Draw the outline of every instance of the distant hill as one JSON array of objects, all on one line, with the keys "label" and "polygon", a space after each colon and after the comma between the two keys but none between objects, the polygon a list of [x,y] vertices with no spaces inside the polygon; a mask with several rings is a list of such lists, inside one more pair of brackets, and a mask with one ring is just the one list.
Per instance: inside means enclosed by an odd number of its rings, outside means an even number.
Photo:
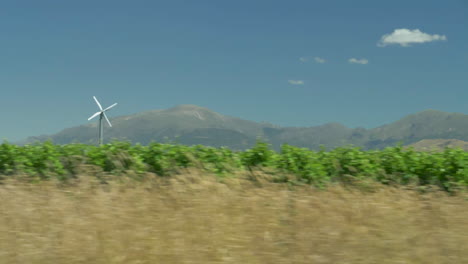
[{"label": "distant hill", "polygon": [[425,139],[409,145],[407,145],[407,147],[411,147],[415,150],[420,151],[442,151],[446,148],[459,148],[468,151],[468,142],[460,140],[454,139]]},{"label": "distant hill", "polygon": [[396,122],[379,127],[370,130],[369,138],[365,145],[366,148],[379,148],[394,144],[401,142],[404,144],[411,144],[424,139],[457,139],[467,141],[468,139],[468,115],[457,113],[450,113],[434,110],[428,110],[407,116]]},{"label": "distant hill", "polygon": [[[273,128],[273,125],[262,124],[233,117],[225,116],[205,108],[193,105],[180,105],[175,107],[163,110],[156,110],[143,112],[131,115],[112,118],[113,127],[109,129],[105,123],[104,136],[105,142],[115,139],[120,140],[128,140],[134,143],[147,144],[152,141],[163,142],[175,142],[188,145],[201,144],[209,145],[217,147],[226,146],[235,149],[245,149],[255,143],[257,137],[263,136],[263,128]],[[42,141],[49,139],[58,144],[64,144],[76,142],[96,144],[97,138],[97,122],[93,122],[86,125],[66,129],[54,135],[45,135],[28,138],[25,142]]]},{"label": "distant hill", "polygon": [[[147,144],[152,141],[163,142],[173,142],[189,145],[200,144],[218,147],[223,146],[238,150],[246,149],[253,145],[258,137],[272,144],[278,151],[283,143],[317,150],[322,145],[328,148],[333,148],[346,145],[352,145],[362,147],[366,149],[376,149],[401,143],[405,145],[410,144],[426,139],[455,139],[468,141],[468,115],[429,110],[407,116],[398,121],[372,129],[356,128],[349,128],[337,123],[330,123],[318,126],[306,127],[282,127],[271,124],[254,122],[220,114],[206,108],[193,105],[180,105],[169,109],[148,111],[126,116],[112,118],[113,128],[105,127],[105,142],[113,139],[128,140],[134,143]],[[49,139],[58,144],[65,144],[75,142],[96,144],[97,138],[97,121],[88,124],[65,129],[56,134],[28,138],[25,142],[43,141]]]}]

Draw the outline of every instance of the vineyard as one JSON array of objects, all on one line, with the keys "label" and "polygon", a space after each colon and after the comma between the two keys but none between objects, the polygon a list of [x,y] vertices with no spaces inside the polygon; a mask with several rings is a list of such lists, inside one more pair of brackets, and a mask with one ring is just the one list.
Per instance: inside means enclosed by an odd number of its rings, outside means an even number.
[{"label": "vineyard", "polygon": [[259,142],[247,151],[237,152],[224,148],[153,143],[146,146],[120,142],[97,146],[79,144],[57,145],[47,142],[24,146],[2,143],[0,149],[0,263],[365,263],[465,263],[468,256],[467,188],[468,184],[467,153],[454,149],[431,153],[396,147],[373,151],[365,151],[352,147],[315,151],[284,145],[280,152],[273,151],[267,143]]},{"label": "vineyard", "polygon": [[226,148],[214,148],[200,145],[192,146],[154,143],[144,146],[117,141],[100,146],[80,144],[56,145],[49,142],[20,146],[5,142],[0,145],[0,179],[21,176],[32,181],[55,179],[63,181],[79,177],[80,171],[85,166],[95,168],[97,176],[106,174],[115,176],[130,175],[137,178],[149,172],[165,177],[177,174],[181,169],[194,167],[224,177],[228,177],[238,172],[262,168],[270,172],[273,181],[295,184],[308,184],[323,188],[331,183],[338,182],[346,183],[350,182],[370,180],[389,185],[437,186],[445,191],[454,192],[467,189],[468,183],[468,153],[460,149],[446,149],[442,152],[421,152],[399,146],[386,148],[382,150],[364,151],[358,148],[346,147],[329,150],[313,151],[284,144],[279,153],[272,150],[266,142],[259,142],[251,149],[241,152],[236,152]]}]

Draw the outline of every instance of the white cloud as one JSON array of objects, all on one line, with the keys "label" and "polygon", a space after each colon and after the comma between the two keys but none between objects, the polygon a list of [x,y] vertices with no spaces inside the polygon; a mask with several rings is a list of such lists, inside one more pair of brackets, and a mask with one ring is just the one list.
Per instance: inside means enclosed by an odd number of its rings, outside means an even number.
[{"label": "white cloud", "polygon": [[[314,61],[317,63],[320,63],[321,64],[326,62],[326,60],[322,58],[318,57],[314,57]],[[302,62],[308,62],[310,59],[306,57],[301,57],[298,59]]]},{"label": "white cloud", "polygon": [[289,83],[293,85],[303,85],[304,83],[304,81],[300,80],[288,80]]},{"label": "white cloud", "polygon": [[314,58],[315,62],[320,63],[325,63],[326,62],[325,59],[318,57],[316,57]]},{"label": "white cloud", "polygon": [[368,64],[369,61],[368,60],[363,58],[363,59],[350,58],[348,61],[349,63],[356,64]]},{"label": "white cloud", "polygon": [[393,33],[383,35],[377,45],[377,46],[382,47],[389,45],[398,44],[404,47],[408,47],[412,44],[422,43],[436,41],[443,41],[447,40],[446,35],[440,35],[436,34],[432,35],[422,32],[418,29],[411,30],[402,28],[404,29],[395,29]]}]

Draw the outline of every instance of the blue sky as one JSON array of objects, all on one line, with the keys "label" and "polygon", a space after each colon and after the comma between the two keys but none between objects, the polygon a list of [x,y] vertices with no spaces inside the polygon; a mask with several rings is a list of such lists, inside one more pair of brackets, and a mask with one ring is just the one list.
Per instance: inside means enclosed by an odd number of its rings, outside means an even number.
[{"label": "blue sky", "polygon": [[261,0],[165,1],[110,1],[16,0],[0,2],[0,85],[2,90],[0,116],[3,124],[0,137],[12,141],[35,135],[56,133],[64,128],[84,124],[97,109],[91,96],[96,95],[104,107],[118,101],[118,106],[108,113],[110,117],[130,114],[146,110],[169,108],[181,104],[195,104],[228,115],[255,121],[264,121],[285,126],[312,126],[336,121],[351,127],[374,127],[395,121],[406,115],[427,109],[468,113],[468,0],[427,1],[374,1],[332,1]]}]

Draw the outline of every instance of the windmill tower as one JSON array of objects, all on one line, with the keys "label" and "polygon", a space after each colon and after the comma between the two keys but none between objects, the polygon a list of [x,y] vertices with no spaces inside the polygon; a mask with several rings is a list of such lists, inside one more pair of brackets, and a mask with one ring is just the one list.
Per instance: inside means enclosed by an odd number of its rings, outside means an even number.
[{"label": "windmill tower", "polygon": [[95,96],[93,96],[94,99],[98,106],[100,110],[87,119],[89,120],[88,121],[99,115],[99,128],[98,126],[99,132],[99,145],[102,145],[103,141],[103,124],[102,120],[104,117],[111,128],[112,126],[112,125],[109,120],[105,113],[107,111],[117,105],[117,103],[115,103],[112,105],[104,109],[103,109],[101,105]]}]

